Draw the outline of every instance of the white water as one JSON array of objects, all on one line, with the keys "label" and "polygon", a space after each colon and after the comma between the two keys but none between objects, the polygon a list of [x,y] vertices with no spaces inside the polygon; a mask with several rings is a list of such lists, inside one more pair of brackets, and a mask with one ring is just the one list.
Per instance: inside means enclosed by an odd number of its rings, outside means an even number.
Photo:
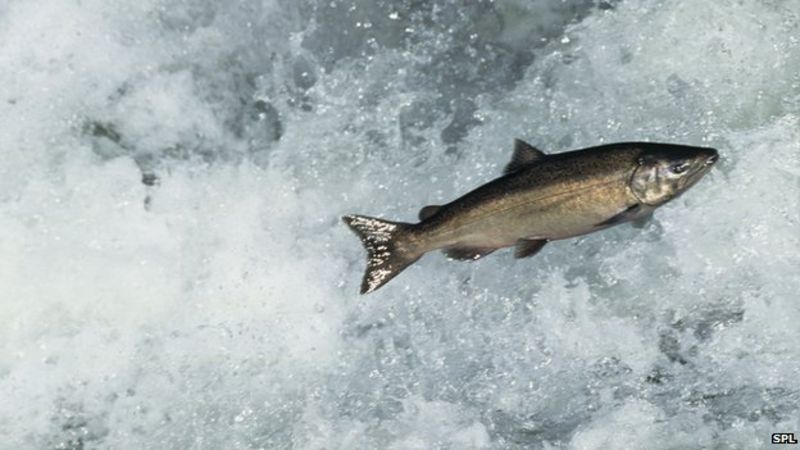
[{"label": "white water", "polygon": [[[0,413],[0,449],[489,448],[595,449],[763,448],[773,432],[800,432],[800,1],[785,1],[548,2],[498,1],[459,6],[446,2],[345,1],[11,0],[0,4]],[[505,251],[469,265],[430,254],[372,296],[357,296],[364,260],[359,242],[338,219],[348,212],[412,221],[419,207],[451,199],[499,174],[516,136],[552,152],[612,141],[642,139],[716,146],[723,159],[692,191],[660,210],[645,229],[622,226],[576,240],[552,243],[537,257],[517,262]]]}]

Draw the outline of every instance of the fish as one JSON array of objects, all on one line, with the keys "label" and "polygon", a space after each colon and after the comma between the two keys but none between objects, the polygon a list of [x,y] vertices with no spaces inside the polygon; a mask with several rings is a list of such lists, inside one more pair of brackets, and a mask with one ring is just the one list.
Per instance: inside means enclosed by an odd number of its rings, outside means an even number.
[{"label": "fish", "polygon": [[640,222],[650,217],[655,209],[684,193],[701,179],[719,159],[719,152],[714,148],[651,142],[622,142],[552,154],[548,154],[517,138],[512,157],[501,176],[446,204],[425,206],[418,212],[419,223],[396,222],[362,215],[346,215],[341,218],[360,239],[367,253],[367,266],[360,289],[361,294],[374,292],[428,252],[441,249],[450,259],[477,261],[501,248],[514,246],[514,258],[534,257],[549,242],[588,234],[627,222]]}]

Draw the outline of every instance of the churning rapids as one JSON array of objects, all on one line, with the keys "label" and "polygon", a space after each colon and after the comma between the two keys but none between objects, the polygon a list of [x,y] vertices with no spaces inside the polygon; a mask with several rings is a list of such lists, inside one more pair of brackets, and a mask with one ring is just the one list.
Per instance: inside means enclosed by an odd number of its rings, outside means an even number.
[{"label": "churning rapids", "polygon": [[[662,0],[625,1],[269,0],[7,0],[0,3],[0,406],[0,449],[603,449],[764,448],[774,432],[800,431],[800,1]],[[517,136],[550,153],[618,141],[649,140],[719,148],[722,159],[692,192],[660,209],[642,229],[625,225],[545,248],[536,258],[516,262],[509,251],[467,265],[428,255],[372,297],[358,296],[364,251],[338,217],[351,211],[411,221],[421,206],[440,203],[500,175]]]}]

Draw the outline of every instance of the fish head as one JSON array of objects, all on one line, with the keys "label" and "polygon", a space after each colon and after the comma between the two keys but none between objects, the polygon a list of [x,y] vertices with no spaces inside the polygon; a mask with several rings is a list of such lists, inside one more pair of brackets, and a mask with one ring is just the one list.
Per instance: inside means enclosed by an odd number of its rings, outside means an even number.
[{"label": "fish head", "polygon": [[640,202],[650,206],[658,206],[680,195],[692,186],[709,171],[719,158],[718,151],[712,148],[686,146],[666,144],[645,144],[643,148],[630,181],[630,189]]}]

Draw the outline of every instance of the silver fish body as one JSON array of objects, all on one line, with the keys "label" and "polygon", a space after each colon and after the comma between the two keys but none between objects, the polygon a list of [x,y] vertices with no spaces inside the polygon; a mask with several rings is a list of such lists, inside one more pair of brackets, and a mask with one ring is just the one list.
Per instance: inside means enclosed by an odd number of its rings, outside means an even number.
[{"label": "silver fish body", "polygon": [[368,252],[368,265],[361,289],[362,293],[373,292],[427,252],[440,249],[453,259],[476,260],[502,247],[516,246],[515,257],[520,258],[532,256],[548,242],[586,234],[618,224],[647,217],[656,208],[684,192],[701,178],[718,159],[717,151],[710,148],[639,142],[611,144],[552,155],[548,155],[517,139],[513,156],[503,176],[489,182],[445,205],[431,205],[420,210],[420,222],[416,224],[397,223],[363,216],[346,216],[342,219],[360,236]]}]

